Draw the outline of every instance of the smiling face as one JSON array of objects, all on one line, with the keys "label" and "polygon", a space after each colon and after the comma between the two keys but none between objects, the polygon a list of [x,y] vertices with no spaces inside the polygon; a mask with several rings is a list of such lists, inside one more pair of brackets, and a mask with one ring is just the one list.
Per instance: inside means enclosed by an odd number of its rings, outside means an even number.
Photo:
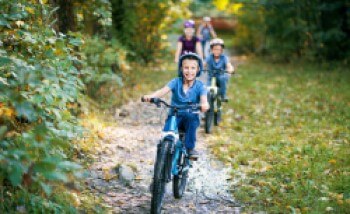
[{"label": "smiling face", "polygon": [[199,68],[198,61],[193,59],[184,59],[182,62],[182,70],[184,79],[188,81],[191,81],[195,80],[197,73],[199,70]]},{"label": "smiling face", "polygon": [[213,52],[214,57],[218,57],[223,53],[223,49],[221,45],[215,45],[211,48],[212,54]]},{"label": "smiling face", "polygon": [[187,37],[192,37],[194,35],[195,31],[195,29],[193,28],[186,28],[185,27],[184,32]]}]

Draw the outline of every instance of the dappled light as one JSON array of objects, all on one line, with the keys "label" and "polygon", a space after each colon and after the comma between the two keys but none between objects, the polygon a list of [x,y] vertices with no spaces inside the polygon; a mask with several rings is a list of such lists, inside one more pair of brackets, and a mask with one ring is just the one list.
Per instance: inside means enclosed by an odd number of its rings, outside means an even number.
[{"label": "dappled light", "polygon": [[231,0],[136,0],[0,0],[0,213],[246,213],[348,213],[350,209],[350,80],[349,59],[350,55],[349,4],[344,1],[288,0],[235,1]]}]

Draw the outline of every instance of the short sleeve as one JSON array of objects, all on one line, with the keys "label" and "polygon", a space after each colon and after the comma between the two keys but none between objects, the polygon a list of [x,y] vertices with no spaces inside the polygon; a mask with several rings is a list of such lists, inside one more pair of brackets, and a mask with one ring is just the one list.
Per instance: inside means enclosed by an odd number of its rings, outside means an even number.
[{"label": "short sleeve", "polygon": [[224,59],[225,64],[229,63],[229,60],[227,56],[225,54]]},{"label": "short sleeve", "polygon": [[195,37],[195,41],[198,42],[200,42],[200,39],[197,37]]},{"label": "short sleeve", "polygon": [[199,89],[200,89],[200,96],[206,96],[207,94],[207,90],[203,83],[202,83]]},{"label": "short sleeve", "polygon": [[183,42],[183,36],[181,36],[178,38],[178,42]]},{"label": "short sleeve", "polygon": [[167,86],[172,90],[174,90],[176,86],[177,82],[177,81],[176,77],[175,79],[173,79],[169,82],[168,82]]},{"label": "short sleeve", "polygon": [[208,65],[210,61],[210,55],[206,57],[205,61]]}]

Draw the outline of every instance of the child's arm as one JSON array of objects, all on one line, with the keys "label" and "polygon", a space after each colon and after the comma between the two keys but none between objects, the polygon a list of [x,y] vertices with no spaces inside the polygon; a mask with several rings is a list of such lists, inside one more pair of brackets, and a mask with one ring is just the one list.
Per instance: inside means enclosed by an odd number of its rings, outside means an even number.
[{"label": "child's arm", "polygon": [[196,36],[201,39],[202,39],[201,30],[202,26],[199,26],[197,30]]},{"label": "child's arm", "polygon": [[182,42],[178,42],[177,45],[177,47],[175,55],[175,61],[174,59],[175,63],[178,63],[181,51],[183,47],[183,46]]},{"label": "child's arm", "polygon": [[230,62],[229,61],[226,65],[226,66],[228,73],[233,74],[235,72],[234,69],[234,68]]},{"label": "child's arm", "polygon": [[207,95],[202,95],[201,97],[200,95],[200,100],[201,110],[202,112],[206,112],[209,108],[209,104],[207,100]]},{"label": "child's arm", "polygon": [[143,97],[145,101],[149,102],[151,98],[160,98],[162,97],[171,91],[171,90],[168,86],[164,86],[164,87],[158,90],[153,93],[148,95],[144,95]]},{"label": "child's arm", "polygon": [[215,38],[217,37],[216,32],[215,32],[213,27],[212,26],[211,24],[210,28],[210,32],[214,39]]},{"label": "child's arm", "polygon": [[198,40],[198,42],[196,42],[196,51],[198,55],[199,55],[202,60],[203,58],[203,54],[201,44]]}]

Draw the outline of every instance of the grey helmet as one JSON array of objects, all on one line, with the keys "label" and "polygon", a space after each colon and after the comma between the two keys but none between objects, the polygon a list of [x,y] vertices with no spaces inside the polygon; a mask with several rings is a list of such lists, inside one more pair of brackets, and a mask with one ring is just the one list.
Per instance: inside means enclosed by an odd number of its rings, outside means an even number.
[{"label": "grey helmet", "polygon": [[189,52],[184,54],[180,57],[178,65],[178,76],[181,77],[182,77],[183,73],[182,75],[182,61],[186,59],[193,59],[198,61],[199,68],[199,72],[197,73],[196,77],[199,77],[201,75],[203,68],[203,63],[201,57],[196,54],[196,53]]}]

